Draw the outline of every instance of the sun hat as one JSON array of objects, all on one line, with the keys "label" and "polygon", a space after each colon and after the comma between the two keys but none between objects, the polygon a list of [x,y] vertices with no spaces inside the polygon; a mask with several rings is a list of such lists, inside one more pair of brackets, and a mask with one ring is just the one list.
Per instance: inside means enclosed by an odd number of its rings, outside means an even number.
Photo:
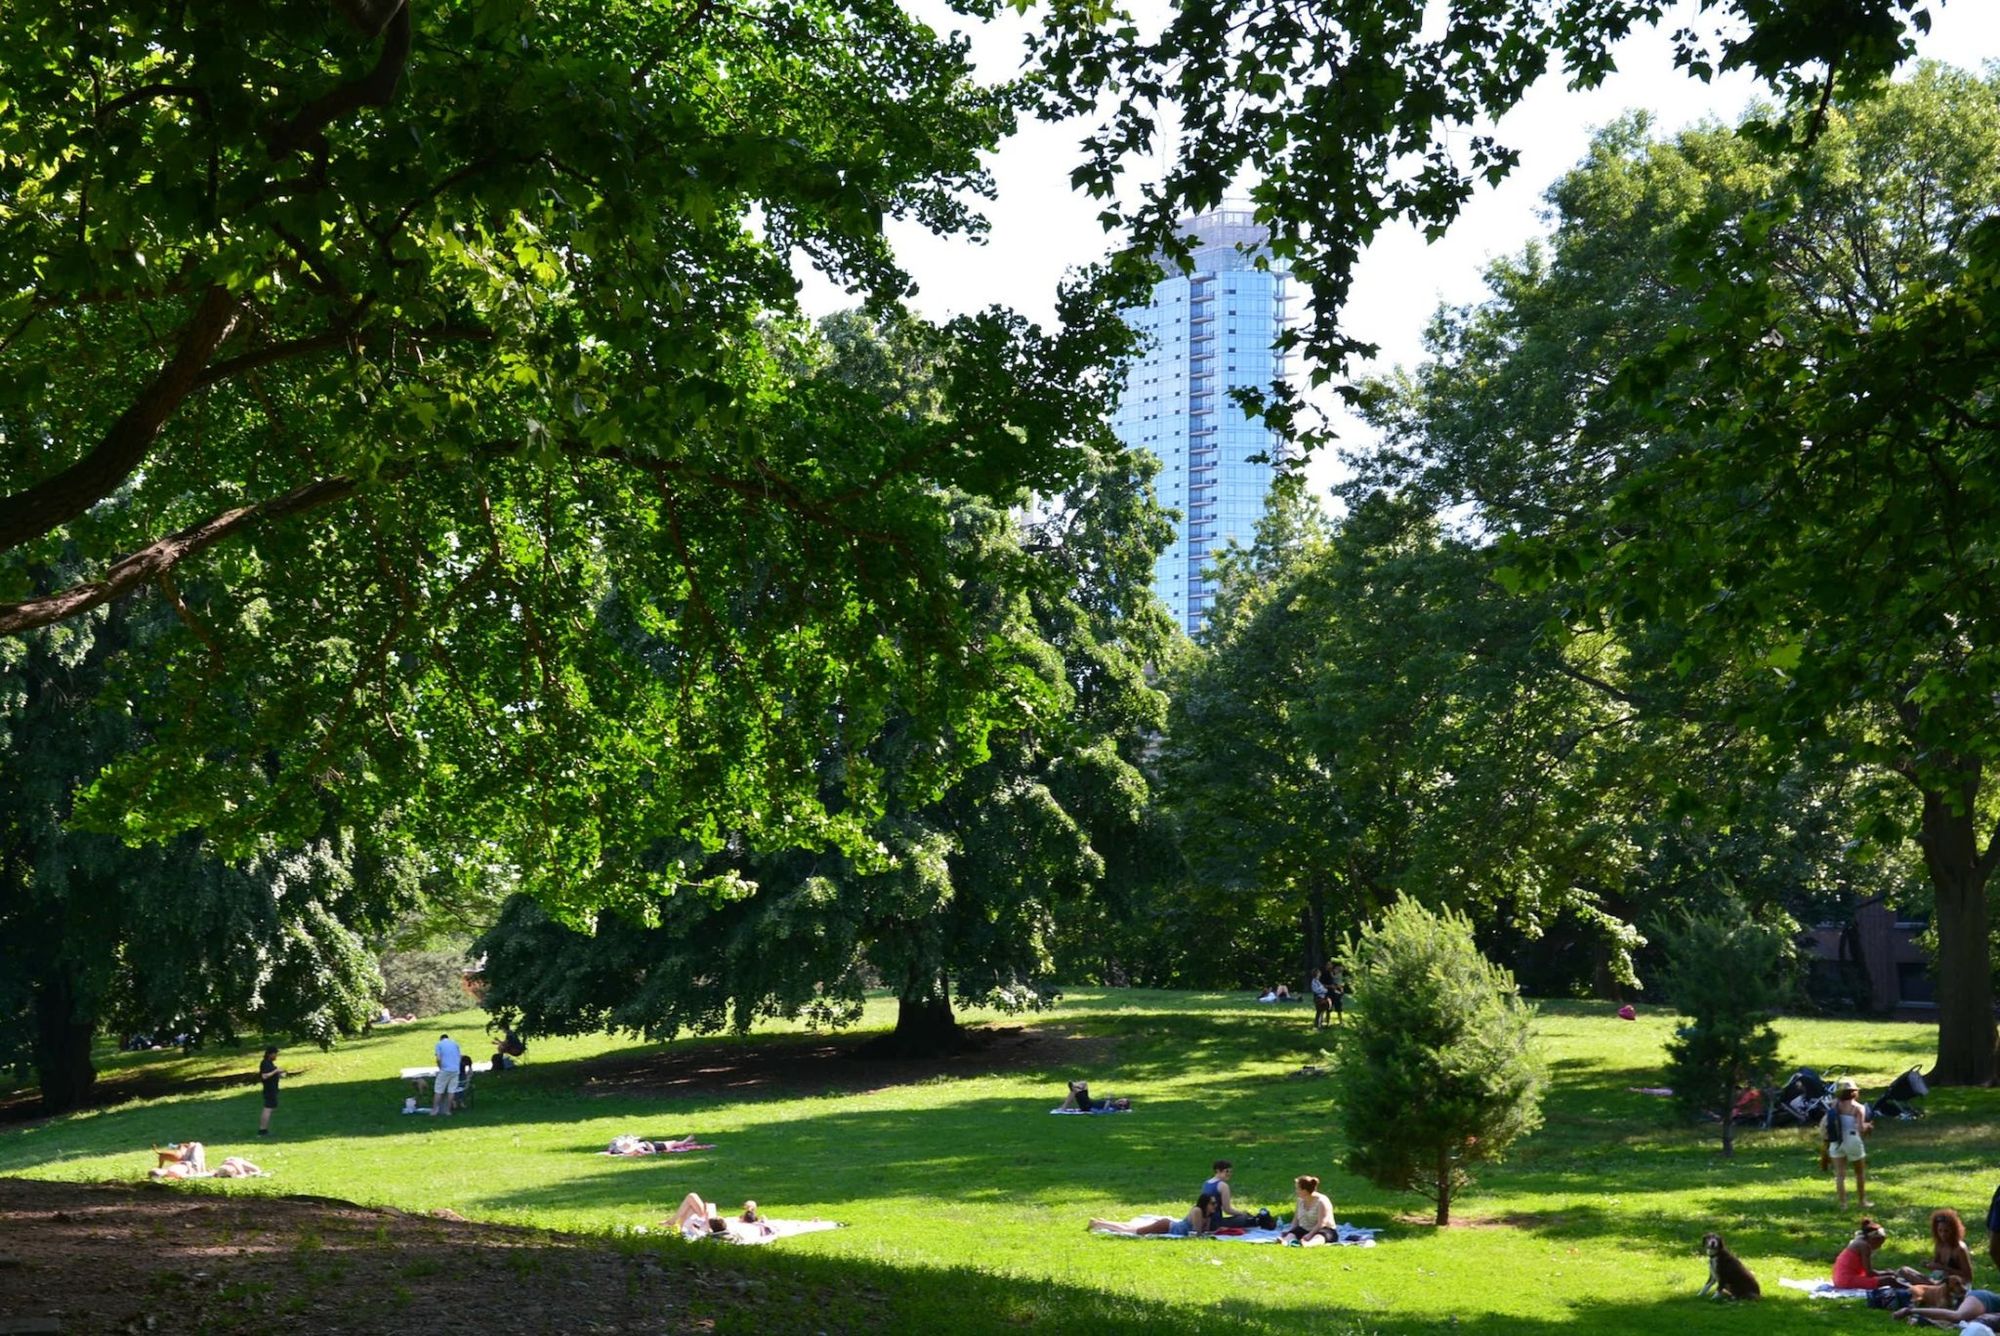
[{"label": "sun hat", "polygon": [[1843,1078],[1836,1084],[1836,1090],[1843,1092],[1852,1091],[1858,1093],[1860,1088],[1857,1083],[1851,1079]]}]

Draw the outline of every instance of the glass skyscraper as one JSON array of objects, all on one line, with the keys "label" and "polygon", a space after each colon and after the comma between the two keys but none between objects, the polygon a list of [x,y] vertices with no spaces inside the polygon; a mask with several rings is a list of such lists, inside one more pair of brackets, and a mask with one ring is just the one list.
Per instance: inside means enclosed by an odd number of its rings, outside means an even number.
[{"label": "glass skyscraper", "polygon": [[1165,464],[1156,481],[1161,504],[1180,513],[1174,541],[1156,561],[1155,591],[1190,633],[1200,627],[1213,601],[1213,584],[1202,573],[1227,540],[1252,541],[1283,446],[1277,435],[1249,419],[1228,392],[1237,386],[1267,387],[1285,375],[1285,365],[1272,345],[1285,326],[1288,276],[1274,260],[1260,270],[1256,262],[1269,235],[1248,210],[1225,209],[1187,219],[1182,230],[1193,242],[1194,272],[1174,273],[1155,284],[1149,305],[1127,312],[1127,321],[1141,334],[1146,347],[1131,369],[1113,425],[1123,443],[1153,451]]}]

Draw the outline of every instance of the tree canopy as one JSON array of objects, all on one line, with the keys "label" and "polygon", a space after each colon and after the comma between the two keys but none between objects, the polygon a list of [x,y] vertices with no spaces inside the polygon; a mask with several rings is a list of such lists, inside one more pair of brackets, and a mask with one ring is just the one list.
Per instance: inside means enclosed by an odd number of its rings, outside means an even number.
[{"label": "tree canopy", "polygon": [[[1716,126],[1655,143],[1636,119],[1607,132],[1587,163],[1551,193],[1559,218],[1550,247],[1496,268],[1494,300],[1439,325],[1437,362],[1384,397],[1403,452],[1376,463],[1381,477],[1445,506],[1467,506],[1503,537],[1505,580],[1555,598],[1570,634],[1613,638],[1623,649],[1602,683],[1655,719],[1681,717],[1736,739],[1745,774],[1766,778],[1808,762],[1863,801],[1849,834],[1893,847],[1913,833],[1926,868],[1939,932],[1940,1081],[1990,1080],[1995,1058],[1987,882],[2000,852],[2000,811],[1984,775],[1995,759],[1992,555],[1978,538],[2000,522],[1988,476],[1990,368],[1984,345],[2000,251],[2000,139],[1992,130],[2000,88],[1989,80],[1931,68],[1868,99],[1831,106],[1824,132],[1802,158]],[[1659,787],[1672,805],[1736,801],[1741,783],[1702,796],[1664,776]]]}]

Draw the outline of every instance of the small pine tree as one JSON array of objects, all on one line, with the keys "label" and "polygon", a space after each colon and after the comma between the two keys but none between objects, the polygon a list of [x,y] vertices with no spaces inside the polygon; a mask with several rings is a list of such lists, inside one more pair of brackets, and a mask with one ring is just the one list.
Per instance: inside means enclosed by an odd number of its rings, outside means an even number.
[{"label": "small pine tree", "polygon": [[1791,925],[1756,922],[1740,902],[1731,899],[1706,914],[1688,912],[1659,931],[1668,957],[1665,985],[1668,999],[1688,1020],[1668,1043],[1667,1079],[1680,1106],[1694,1117],[1719,1108],[1722,1119],[1723,1155],[1733,1155],[1735,1105],[1740,1091],[1768,1077],[1778,1067],[1778,1037],[1769,1022],[1790,990],[1794,961]]},{"label": "small pine tree", "polygon": [[1337,1114],[1347,1146],[1346,1166],[1381,1186],[1417,1192],[1436,1202],[1436,1224],[1448,1225],[1452,1200],[1472,1182],[1472,1167],[1500,1159],[1515,1140],[1538,1127],[1545,1069],[1531,1042],[1532,1009],[1521,1001],[1512,975],[1478,953],[1469,919],[1455,913],[1434,914],[1409,898],[1401,898],[1346,946],[1342,958],[1361,1015],[1338,1033],[1334,1078]]}]

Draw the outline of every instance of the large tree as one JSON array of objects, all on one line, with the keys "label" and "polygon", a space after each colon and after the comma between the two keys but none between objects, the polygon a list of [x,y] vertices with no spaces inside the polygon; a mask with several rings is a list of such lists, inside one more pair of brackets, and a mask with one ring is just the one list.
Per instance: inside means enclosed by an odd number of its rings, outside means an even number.
[{"label": "large tree", "polygon": [[0,117],[0,386],[0,630],[20,632],[141,592],[184,623],[148,648],[155,731],[86,795],[82,818],[134,838],[309,836],[327,799],[424,835],[448,868],[529,867],[551,904],[586,906],[670,887],[672,864],[650,856],[662,841],[713,847],[719,831],[777,826],[837,842],[860,838],[875,772],[856,765],[830,811],[813,772],[824,747],[866,747],[890,706],[972,743],[935,758],[926,782],[949,778],[1025,667],[983,640],[960,602],[949,493],[1006,498],[1023,485],[1058,491],[1078,465],[1073,425],[1124,333],[1091,311],[1058,337],[998,313],[954,322],[936,411],[915,419],[840,386],[795,379],[794,252],[879,303],[908,286],[880,236],[885,215],[974,232],[968,200],[987,187],[976,156],[1007,126],[1006,98],[969,80],[964,49],[885,5],[636,3],[381,4],[381,30],[301,4],[13,5],[4,20],[12,76]]},{"label": "large tree", "polygon": [[1913,830],[1938,916],[1939,1080],[1985,1082],[1996,1074],[1988,884],[2000,851],[2000,807],[1987,777],[2000,743],[1993,721],[2000,647],[1988,534],[2000,523],[2000,497],[1991,486],[1991,315],[1999,298],[2000,84],[1929,68],[1867,101],[1832,107],[1825,131],[1805,156],[1771,151],[1764,136],[1708,128],[1655,144],[1636,121],[1607,133],[1585,166],[1552,192],[1559,224],[1548,249],[1496,269],[1494,301],[1440,325],[1438,363],[1404,386],[1405,414],[1389,416],[1406,450],[1391,470],[1445,504],[1467,504],[1508,536],[1515,579],[1561,591],[1573,629],[1617,636],[1629,651],[1607,685],[1644,706],[1689,709],[1747,743],[1748,775],[1771,774],[1808,755],[1865,788],[1878,776],[1905,786],[1906,803],[1882,803],[1849,833],[1891,844]]},{"label": "large tree", "polygon": [[[1158,462],[1118,450],[1100,425],[1087,468],[1072,487],[1014,514],[963,496],[954,503],[956,541],[979,576],[962,586],[959,599],[992,642],[1035,668],[979,751],[940,794],[922,780],[938,752],[971,747],[967,739],[935,734],[919,715],[890,712],[877,744],[853,755],[824,755],[818,773],[831,790],[849,765],[880,769],[891,800],[867,828],[868,849],[856,854],[815,839],[792,844],[735,834],[701,867],[694,888],[669,902],[598,914],[589,932],[563,925],[526,897],[512,902],[482,942],[489,1003],[534,1033],[610,1028],[659,1036],[747,1025],[762,1013],[840,1023],[858,1015],[866,981],[879,977],[900,999],[894,1046],[900,1052],[931,1052],[954,1042],[953,1001],[1023,1007],[1049,1002],[1055,926],[1098,888],[1142,880],[1155,837],[1141,753],[1164,720],[1164,697],[1146,680],[1145,665],[1168,650],[1176,633],[1149,589],[1153,561],[1170,534],[1148,481]],[[876,330],[851,316],[826,322],[827,350],[807,371],[919,415],[937,411],[936,364],[911,325]]]},{"label": "large tree", "polygon": [[360,934],[381,924],[408,893],[395,864],[367,851],[353,833],[330,823],[316,838],[289,849],[268,840],[247,857],[224,860],[197,835],[133,847],[114,837],[75,830],[69,821],[74,795],[109,757],[135,745],[146,726],[124,699],[107,695],[108,666],[127,641],[160,631],[107,609],[25,638],[0,642],[0,1066],[37,1076],[46,1110],[57,1113],[87,1101],[96,1077],[92,1049],[105,1030],[185,1037],[189,1043],[232,1040],[243,1032],[290,1033],[322,1045],[365,1024],[379,994],[380,976]]}]

